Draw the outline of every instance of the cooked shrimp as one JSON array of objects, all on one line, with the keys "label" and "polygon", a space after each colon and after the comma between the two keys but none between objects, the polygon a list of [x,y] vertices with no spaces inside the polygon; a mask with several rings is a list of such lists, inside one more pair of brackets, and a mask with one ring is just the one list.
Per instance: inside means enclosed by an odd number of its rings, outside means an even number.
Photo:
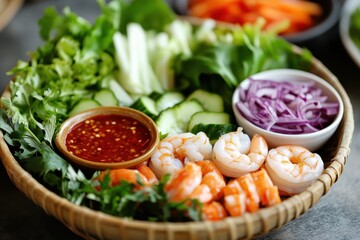
[{"label": "cooked shrimp", "polygon": [[212,195],[211,201],[212,200],[216,200],[220,199],[223,195],[223,190],[226,185],[225,181],[222,175],[220,175],[214,171],[212,172],[210,172],[205,175],[202,180],[201,185],[207,185],[209,188]]},{"label": "cooked shrimp", "polygon": [[159,182],[157,178],[154,173],[148,166],[142,164],[135,167],[147,180],[151,185],[153,184],[157,184]]},{"label": "cooked shrimp", "polygon": [[201,168],[194,163],[189,162],[181,169],[177,171],[166,185],[165,190],[167,193],[170,201],[175,201],[179,202],[190,198],[190,196],[198,185],[200,185],[202,178]]},{"label": "cooked shrimp", "polygon": [[172,174],[183,167],[185,162],[196,162],[211,158],[212,152],[212,146],[208,138],[205,133],[200,132],[196,135],[189,133],[185,133],[171,136],[166,138],[160,142],[157,148],[152,156],[150,161],[149,166],[153,172],[154,172],[158,179],[160,179],[166,174]]},{"label": "cooked shrimp", "polygon": [[272,206],[276,204],[281,202],[280,196],[279,194],[278,187],[274,185],[266,170],[262,168],[256,172],[252,172],[251,175],[255,184],[257,192],[258,192],[260,199],[261,205],[264,206]]},{"label": "cooked shrimp", "polygon": [[102,171],[99,176],[99,179],[102,181],[108,173],[111,180],[110,185],[113,186],[120,185],[122,180],[126,181],[127,182],[135,184],[137,188],[141,188],[140,184],[139,184],[138,180],[140,180],[142,184],[146,186],[150,184],[146,177],[137,170],[135,169],[114,169],[112,170]]},{"label": "cooked shrimp", "polygon": [[[205,163],[194,163],[190,162],[186,163],[184,168],[180,169],[171,179],[169,183],[166,185],[165,190],[168,194],[169,200],[174,201],[182,201],[188,199],[197,199],[203,203],[208,203],[212,201],[220,199],[222,196],[222,191],[226,184],[223,176],[216,171],[217,169],[210,160]],[[212,168],[214,170],[207,172],[207,171]],[[201,170],[204,169],[204,172]]]},{"label": "cooked shrimp", "polygon": [[271,186],[266,192],[266,196],[268,203],[267,201],[267,206],[272,206],[276,204],[281,203],[280,192],[277,186]]},{"label": "cooked shrimp", "polygon": [[191,162],[197,162],[209,159],[211,159],[212,155],[212,146],[209,139],[205,133],[204,132],[200,132],[198,133],[188,140],[180,147],[178,152],[184,157],[184,162],[190,161]]},{"label": "cooked shrimp", "polygon": [[254,212],[258,210],[259,209],[260,199],[259,195],[257,191],[255,183],[251,175],[252,174],[246,174],[241,177],[236,179],[236,180],[244,191],[246,195],[246,211],[250,212]]},{"label": "cooked shrimp", "polygon": [[212,195],[211,190],[209,186],[205,184],[201,184],[197,186],[190,195],[189,198],[193,199],[197,199],[199,201],[203,203],[207,203],[211,202],[213,198],[213,193]]},{"label": "cooked shrimp", "polygon": [[222,176],[222,174],[218,168],[213,161],[207,160],[202,161],[196,162],[197,165],[201,167],[201,169],[203,176],[210,172],[215,171],[217,173]]},{"label": "cooked shrimp", "polygon": [[207,185],[209,188],[212,196],[211,201],[220,199],[221,198],[223,194],[223,190],[226,185],[225,180],[223,176],[219,170],[213,162],[208,160],[204,160],[206,161],[201,161],[196,163],[197,165],[201,167],[202,175],[202,180],[200,185]]},{"label": "cooked shrimp", "polygon": [[[101,181],[104,180],[105,176],[109,173],[110,181],[111,179],[110,184],[112,186],[120,185],[122,180],[131,183],[135,184],[137,189],[144,187],[142,186],[147,186],[158,183],[158,181],[155,175],[151,170],[150,168],[145,165],[142,164],[137,166],[136,165],[135,169],[117,169],[102,171],[99,175],[98,179]],[[140,179],[140,184],[139,182]]]},{"label": "cooked shrimp", "polygon": [[190,196],[190,198],[194,199],[198,199],[201,203],[208,203],[212,201],[217,200],[221,198],[223,194],[223,190],[226,184],[224,178],[221,173],[213,162],[208,160],[204,160],[206,161],[202,161],[195,163],[201,167],[202,177],[201,183],[194,190]]},{"label": "cooked shrimp", "polygon": [[223,192],[225,196],[231,195],[233,194],[237,194],[243,192],[244,192],[240,185],[236,180],[237,179],[231,179],[227,184],[224,189]]},{"label": "cooked shrimp", "polygon": [[227,213],[223,206],[223,205],[216,201],[214,201],[210,203],[203,206],[202,215],[202,220],[214,221],[224,219],[227,215]]},{"label": "cooked shrimp", "polygon": [[242,128],[238,128],[237,132],[231,132],[221,136],[214,146],[213,151],[213,160],[222,173],[226,176],[233,177],[237,178],[247,173],[252,172],[257,170],[261,167],[265,160],[268,151],[268,147],[266,142],[264,138],[257,134],[250,140],[249,136],[242,132]]},{"label": "cooked shrimp", "polygon": [[254,212],[258,210],[261,202],[261,206],[271,206],[280,202],[281,201],[277,187],[273,185],[272,181],[263,168],[255,172],[249,173],[244,175],[239,178],[234,179],[230,180],[224,189],[224,204],[226,209],[231,216],[239,216],[246,212]]},{"label": "cooked shrimp", "polygon": [[245,213],[246,209],[246,195],[244,191],[236,180],[237,179],[231,179],[224,189],[224,204],[225,208],[230,215],[233,216],[239,216]]},{"label": "cooked shrimp", "polygon": [[246,202],[246,196],[244,192],[241,193],[229,195],[224,197],[224,205],[226,209],[231,216],[240,216],[245,213],[246,209],[246,205],[245,200]]},{"label": "cooked shrimp", "polygon": [[319,155],[311,152],[304,147],[288,145],[286,146],[281,146],[270,150],[266,159],[265,167],[273,181],[275,185],[277,185],[283,196],[284,195],[291,195],[299,193],[305,190],[309,186],[322,174],[324,167],[323,161]]}]

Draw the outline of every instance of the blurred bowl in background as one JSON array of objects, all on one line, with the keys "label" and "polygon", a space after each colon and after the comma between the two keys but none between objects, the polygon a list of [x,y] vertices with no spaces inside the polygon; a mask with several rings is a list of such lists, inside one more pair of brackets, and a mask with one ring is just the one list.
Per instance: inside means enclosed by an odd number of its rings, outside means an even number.
[{"label": "blurred bowl in background", "polygon": [[316,2],[322,6],[323,13],[317,24],[311,28],[302,32],[294,34],[284,36],[284,38],[291,42],[295,44],[302,44],[310,41],[322,36],[323,35],[336,25],[337,21],[338,22],[341,5],[339,0],[317,0]]},{"label": "blurred bowl in background", "polygon": [[[312,16],[313,21],[315,24],[309,28],[296,32],[289,34],[284,33],[282,36],[283,37],[290,42],[299,45],[304,45],[309,42],[322,36],[327,32],[333,27],[335,26],[338,21],[341,5],[339,0],[311,0],[309,4],[315,3],[321,7],[321,14],[317,16]],[[177,14],[185,16],[190,16],[189,7],[192,0],[168,0],[169,4],[174,10]],[[205,4],[206,0],[202,0],[195,4]],[[217,4],[223,7],[228,7],[228,5],[224,4]],[[224,14],[218,18],[224,17],[232,19]],[[210,8],[213,10],[215,7],[214,3]],[[229,4],[233,4],[231,1]]]},{"label": "blurred bowl in background", "polygon": [[0,31],[8,24],[17,12],[22,5],[23,1],[24,0],[0,0]]},{"label": "blurred bowl in background", "polygon": [[[360,0],[347,0],[344,5],[341,14],[339,29],[341,40],[346,50],[355,63],[360,67],[360,50],[350,35],[351,18],[355,11],[359,9],[360,7]],[[356,32],[360,32],[360,28],[355,27],[359,25],[353,25],[353,27],[358,31]]]}]

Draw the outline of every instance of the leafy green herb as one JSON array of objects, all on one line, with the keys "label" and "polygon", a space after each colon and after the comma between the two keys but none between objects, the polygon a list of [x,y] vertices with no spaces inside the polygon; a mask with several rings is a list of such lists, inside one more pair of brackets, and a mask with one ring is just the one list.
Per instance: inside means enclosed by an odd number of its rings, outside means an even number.
[{"label": "leafy green herb", "polygon": [[[66,171],[68,164],[66,161],[53,151],[46,141],[40,141],[38,137],[29,128],[29,127],[23,124],[15,123],[11,122],[3,112],[0,113],[0,129],[4,131],[4,138],[10,146],[12,146],[14,150],[14,154],[19,160],[22,165],[30,172],[34,174],[38,177],[43,177],[44,181],[52,186],[61,184],[61,178],[66,175]],[[59,174],[55,179],[54,174]]]},{"label": "leafy green herb", "polygon": [[[14,154],[28,171],[43,179],[48,186],[52,187],[70,201],[78,205],[90,206],[92,208],[115,216],[124,217],[142,220],[157,221],[200,221],[201,203],[195,200],[190,200],[177,203],[170,202],[164,189],[165,185],[169,181],[169,176],[164,177],[160,183],[151,187],[144,187],[140,190],[136,189],[134,184],[123,181],[118,186],[111,186],[109,174],[105,176],[104,180],[99,181],[96,172],[88,179],[80,170],[76,171],[67,161],[62,158],[48,145],[44,142],[40,142],[34,134],[23,124],[12,124],[4,113],[0,111],[0,128],[5,134],[4,138],[8,143],[16,149]],[[143,185],[139,178],[139,185]]]},{"label": "leafy green herb", "polygon": [[292,45],[280,38],[273,32],[266,33],[261,31],[261,22],[258,26],[233,27],[232,29],[219,27],[217,30],[211,29],[196,29],[195,34],[201,44],[196,44],[194,49],[192,55],[180,56],[175,60],[175,72],[177,79],[182,80],[177,82],[178,86],[187,86],[192,91],[199,88],[218,93],[222,95],[228,112],[231,110],[231,101],[233,92],[240,82],[251,75],[261,71],[279,68],[293,68],[305,70],[309,68],[312,57],[311,53],[305,50],[300,54],[294,52]]},{"label": "leafy green herb", "polygon": [[108,173],[101,182],[96,178],[90,181],[85,179],[81,173],[71,170],[69,172],[71,181],[67,182],[64,191],[68,193],[74,203],[87,205],[106,213],[117,216],[150,221],[200,221],[200,211],[201,205],[197,200],[192,200],[176,203],[168,201],[167,195],[164,189],[165,185],[169,179],[169,176],[164,177],[160,183],[151,187],[145,187],[139,178],[138,183],[142,188],[137,190],[134,184],[123,181],[115,186],[111,186],[110,182],[111,180]]},{"label": "leafy green herb", "polygon": [[212,143],[219,139],[221,136],[227,133],[235,131],[238,127],[238,125],[234,124],[206,124],[200,123],[196,125],[191,129],[192,134],[193,133],[196,134],[200,132],[204,132]]}]

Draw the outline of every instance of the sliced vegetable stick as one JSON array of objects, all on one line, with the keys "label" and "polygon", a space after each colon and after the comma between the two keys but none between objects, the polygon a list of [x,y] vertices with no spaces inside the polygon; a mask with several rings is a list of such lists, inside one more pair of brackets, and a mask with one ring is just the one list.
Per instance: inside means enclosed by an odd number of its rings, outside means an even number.
[{"label": "sliced vegetable stick", "polygon": [[246,22],[242,19],[244,17],[243,16],[247,14],[244,10],[237,6],[237,3],[233,3],[226,7],[220,8],[212,13],[211,18],[221,21],[233,23],[238,23],[242,24]]},{"label": "sliced vegetable stick", "polygon": [[307,14],[299,13],[296,14],[292,13],[284,12],[280,10],[271,8],[264,7],[259,9],[259,14],[267,19],[275,21],[288,19],[291,21],[296,22],[300,22],[306,24],[310,24],[312,23],[312,19]]},{"label": "sliced vegetable stick", "polygon": [[262,2],[258,4],[262,6],[262,7],[275,8],[282,11],[287,12],[297,13],[300,12],[306,13],[312,15],[318,15],[322,14],[322,8],[317,4],[312,2],[298,1],[293,1],[295,0],[290,1],[284,0],[280,1],[276,0],[270,1],[272,0],[268,0],[266,1],[260,1]]},{"label": "sliced vegetable stick", "polygon": [[204,15],[209,15],[209,11],[210,13],[213,11],[217,9],[225,6],[233,2],[241,2],[241,0],[224,0],[220,1],[216,0],[206,0],[208,1],[203,1],[203,2],[196,5],[189,9],[190,16],[191,15],[201,17],[206,16]]}]

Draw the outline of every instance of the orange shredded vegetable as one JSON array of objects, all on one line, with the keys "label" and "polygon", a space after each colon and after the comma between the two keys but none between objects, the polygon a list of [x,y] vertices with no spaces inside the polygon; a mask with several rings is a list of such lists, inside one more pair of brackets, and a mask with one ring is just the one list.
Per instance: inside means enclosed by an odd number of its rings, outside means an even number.
[{"label": "orange shredded vegetable", "polygon": [[279,33],[284,35],[303,31],[313,26],[316,22],[316,18],[319,18],[322,14],[322,9],[320,5],[314,2],[302,0],[189,0],[188,9],[189,15],[201,18],[211,18],[220,21],[234,23],[238,24],[253,23],[260,17],[266,20],[265,30],[270,28],[275,25],[285,21],[289,21],[289,27]]}]

